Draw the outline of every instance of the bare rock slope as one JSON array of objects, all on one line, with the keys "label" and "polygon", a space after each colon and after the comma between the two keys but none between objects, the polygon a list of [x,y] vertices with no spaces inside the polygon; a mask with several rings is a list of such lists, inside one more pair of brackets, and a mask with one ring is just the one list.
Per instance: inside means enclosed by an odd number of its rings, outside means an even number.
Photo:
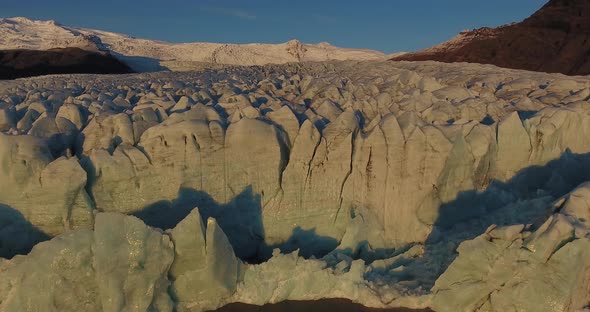
[{"label": "bare rock slope", "polygon": [[107,53],[103,53],[83,50],[78,48],[63,48],[65,49],[35,50],[14,50],[0,51],[0,79],[12,79],[51,74],[73,74],[78,73],[101,74],[118,74],[131,73],[132,71],[128,66]]},{"label": "bare rock slope", "polygon": [[[92,310],[125,311],[128,303],[143,311],[201,311],[235,301],[256,304],[325,298],[347,298],[370,307],[404,307],[460,310],[503,311],[511,300],[520,304],[515,310],[576,311],[587,304],[587,294],[576,290],[588,288],[587,186],[578,186],[590,180],[590,80],[586,78],[503,69],[487,65],[345,61],[244,67],[232,66],[189,73],[148,73],[123,76],[69,75],[0,82],[0,256],[13,259],[1,262],[0,295],[0,310],[21,311],[31,298],[26,271],[41,270],[44,281],[65,281],[35,304],[58,302],[56,310],[80,309],[63,289],[88,289],[97,296],[86,304]],[[478,289],[455,301],[472,284]],[[58,260],[69,252],[77,263]],[[35,243],[53,237],[25,256]],[[89,279],[76,280],[82,269]],[[120,261],[105,259],[110,252]],[[525,300],[533,292],[536,300]]]},{"label": "bare rock slope", "polygon": [[496,28],[484,28],[462,32],[454,38],[441,44],[418,52],[404,54],[391,59],[396,60],[417,61],[432,60],[446,62],[464,62],[490,64],[508,68],[522,69],[546,72],[556,72],[571,75],[590,75],[590,60],[589,56],[590,48],[590,3],[585,0],[551,0],[545,6],[528,18],[521,22]]}]

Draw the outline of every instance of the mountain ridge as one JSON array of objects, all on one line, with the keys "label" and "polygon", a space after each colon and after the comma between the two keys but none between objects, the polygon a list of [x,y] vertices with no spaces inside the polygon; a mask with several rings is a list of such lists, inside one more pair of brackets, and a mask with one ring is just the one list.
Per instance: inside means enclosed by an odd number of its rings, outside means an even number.
[{"label": "mountain ridge", "polygon": [[138,38],[124,34],[77,27],[65,26],[55,21],[41,21],[33,20],[23,17],[0,18],[0,49],[5,50],[20,49],[43,50],[72,47],[95,51],[108,51],[120,59],[124,61],[136,71],[154,71],[164,69],[183,71],[192,69],[197,65],[204,63],[210,63],[234,65],[254,65],[277,64],[293,62],[339,60],[383,60],[388,57],[382,52],[363,49],[339,48],[324,42],[317,44],[307,44],[294,40],[278,44],[265,44],[261,43],[237,44],[201,42],[171,43],[163,41]]},{"label": "mountain ridge", "polygon": [[582,0],[551,0],[535,13],[521,22],[509,24],[494,28],[486,27],[460,33],[453,38],[440,44],[417,52],[408,53],[391,59],[395,61],[420,61],[431,60],[443,62],[464,62],[488,64],[509,68],[574,75],[590,75],[590,18],[590,1]]}]

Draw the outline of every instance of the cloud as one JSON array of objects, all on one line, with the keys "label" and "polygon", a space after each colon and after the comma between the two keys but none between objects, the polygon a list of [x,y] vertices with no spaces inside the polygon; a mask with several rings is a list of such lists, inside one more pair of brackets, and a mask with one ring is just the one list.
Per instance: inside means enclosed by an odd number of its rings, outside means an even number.
[{"label": "cloud", "polygon": [[201,8],[202,10],[206,12],[220,14],[228,16],[235,17],[242,19],[249,20],[253,20],[257,18],[257,16],[245,10],[240,9],[236,8],[218,7],[208,6],[206,6]]}]

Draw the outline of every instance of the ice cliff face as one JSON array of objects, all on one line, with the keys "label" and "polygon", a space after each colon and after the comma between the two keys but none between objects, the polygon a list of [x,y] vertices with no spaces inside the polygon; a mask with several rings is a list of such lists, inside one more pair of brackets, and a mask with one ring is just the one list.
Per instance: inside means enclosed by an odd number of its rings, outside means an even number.
[{"label": "ice cliff face", "polygon": [[587,182],[556,202],[554,208],[556,213],[534,230],[524,224],[499,227],[492,226],[483,234],[473,240],[464,242],[458,247],[459,256],[437,281],[433,289],[433,308],[438,311],[505,311],[509,310],[522,311],[582,311],[588,308],[590,280],[590,242],[587,218],[590,206],[589,186]]},{"label": "ice cliff face", "polygon": [[[589,79],[500,69],[490,66],[458,64],[373,62],[328,62],[256,67],[233,67],[189,73],[166,73],[119,76],[57,76],[0,83],[0,212],[10,217],[0,220],[0,255],[6,258],[25,253],[36,243],[54,235],[58,237],[35,247],[30,255],[3,262],[1,270],[11,280],[0,285],[0,308],[17,311],[28,297],[23,271],[49,271],[46,282],[65,275],[70,287],[82,282],[78,272],[89,275],[84,285],[93,296],[83,303],[94,310],[122,311],[129,302],[142,302],[137,311],[178,309],[195,310],[214,308],[231,301],[257,303],[342,296],[372,307],[402,306],[460,310],[502,311],[511,297],[539,292],[538,305],[574,310],[584,306],[585,295],[575,289],[587,286],[587,193],[581,183],[590,181],[590,83]],[[452,299],[470,283],[482,289],[459,300]],[[131,254],[137,257],[118,262],[103,257],[111,251],[116,257]],[[530,274],[540,271],[563,279],[538,279]],[[67,300],[55,291],[42,300]],[[538,290],[564,284],[559,293]],[[60,262],[65,253],[75,253],[68,262]],[[245,265],[242,261],[268,261],[258,265]],[[56,309],[63,312],[70,302],[65,301]],[[133,286],[150,291],[127,292]],[[527,311],[526,299],[516,310]],[[108,290],[109,282],[124,290]],[[24,239],[15,243],[15,234]]]}]

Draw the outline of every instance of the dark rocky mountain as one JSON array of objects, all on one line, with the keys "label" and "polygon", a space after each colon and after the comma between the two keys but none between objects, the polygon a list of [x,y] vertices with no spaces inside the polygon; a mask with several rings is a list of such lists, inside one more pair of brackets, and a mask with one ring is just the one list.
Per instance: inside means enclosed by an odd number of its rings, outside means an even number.
[{"label": "dark rocky mountain", "polygon": [[64,49],[38,50],[10,50],[0,51],[0,79],[13,79],[25,77],[53,74],[91,73],[94,74],[114,74],[131,73],[132,71],[129,67],[109,54],[83,50],[79,48],[62,48]]},{"label": "dark rocky mountain", "polygon": [[538,11],[524,21],[496,28],[483,28],[463,32],[454,38],[444,43],[418,52],[405,54],[391,59],[413,61],[432,60],[444,62],[466,62],[488,64],[509,68],[546,72],[553,72],[571,75],[585,75],[590,74],[590,0],[551,0]]},{"label": "dark rocky mountain", "polygon": [[342,312],[432,312],[432,309],[421,309],[421,310],[402,308],[390,308],[386,309],[372,308],[368,308],[345,299],[323,299],[319,300],[299,301],[285,301],[274,304],[269,304],[262,306],[251,305],[242,303],[233,303],[220,308],[213,312],[298,312],[302,311],[311,312],[337,311]]}]

